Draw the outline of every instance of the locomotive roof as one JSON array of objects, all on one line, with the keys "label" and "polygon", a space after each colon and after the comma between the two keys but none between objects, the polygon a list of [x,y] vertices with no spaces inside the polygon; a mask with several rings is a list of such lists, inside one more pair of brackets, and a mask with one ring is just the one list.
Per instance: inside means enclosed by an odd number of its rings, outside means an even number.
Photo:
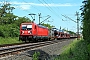
[{"label": "locomotive roof", "polygon": [[44,28],[48,28],[44,26],[42,26],[44,25],[37,24],[38,26]]},{"label": "locomotive roof", "polygon": [[33,22],[26,22],[24,23],[20,23],[23,24],[37,24]]},{"label": "locomotive roof", "polygon": [[[32,23],[36,24],[34,22],[26,22],[21,24],[34,24]],[[42,26],[44,25],[37,24],[37,25],[42,28],[46,28],[48,27]]]},{"label": "locomotive roof", "polygon": [[20,23],[23,24],[33,24],[30,22],[26,22],[24,23]]}]

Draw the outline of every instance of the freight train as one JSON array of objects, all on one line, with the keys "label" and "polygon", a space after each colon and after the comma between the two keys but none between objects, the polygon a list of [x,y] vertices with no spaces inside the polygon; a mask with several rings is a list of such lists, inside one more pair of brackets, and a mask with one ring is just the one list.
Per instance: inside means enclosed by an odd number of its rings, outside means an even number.
[{"label": "freight train", "polygon": [[70,34],[66,32],[65,32],[62,30],[55,28],[50,29],[46,27],[39,24],[37,24],[33,22],[28,22],[26,23],[21,23],[20,27],[20,31],[19,40],[26,41],[24,42],[29,41],[29,42],[32,41],[44,40],[42,41],[49,40],[62,39],[64,38],[65,40],[66,38],[69,39],[70,38]]}]

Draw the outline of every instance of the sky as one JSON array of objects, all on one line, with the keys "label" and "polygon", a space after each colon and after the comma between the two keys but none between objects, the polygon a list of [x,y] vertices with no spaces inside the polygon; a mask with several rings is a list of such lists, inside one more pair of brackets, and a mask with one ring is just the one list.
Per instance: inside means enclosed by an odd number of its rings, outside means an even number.
[{"label": "sky", "polygon": [[[25,16],[31,19],[32,21],[32,17],[29,15],[27,14],[33,14],[31,13],[36,14],[35,17],[35,21],[34,22],[38,24],[39,22],[39,16],[38,16],[41,12],[41,16],[40,21],[41,22],[46,19],[48,20],[44,21],[44,23],[46,23],[47,25],[47,23],[56,27],[56,28],[60,28],[60,25],[63,30],[63,28],[67,30],[67,29],[75,32],[77,31],[77,24],[76,23],[72,21],[73,19],[75,22],[77,18],[75,14],[76,14],[76,11],[80,13],[79,14],[81,13],[80,9],[81,7],[79,6],[82,6],[82,1],[84,0],[0,0],[1,5],[2,3],[2,2],[6,1],[11,4],[11,6],[15,7],[15,9],[13,11],[14,14],[18,16],[23,17]],[[70,19],[63,17],[66,16],[72,19],[72,20],[70,20]],[[81,26],[81,22],[79,22],[80,24]],[[48,18],[49,17],[51,18]]]}]

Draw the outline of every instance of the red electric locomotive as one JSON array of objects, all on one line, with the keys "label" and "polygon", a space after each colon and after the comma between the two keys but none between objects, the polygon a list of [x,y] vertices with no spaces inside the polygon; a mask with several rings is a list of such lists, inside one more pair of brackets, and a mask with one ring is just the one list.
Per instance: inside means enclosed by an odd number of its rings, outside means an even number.
[{"label": "red electric locomotive", "polygon": [[47,27],[45,27],[41,25],[36,24],[33,22],[29,22],[27,23],[22,23],[20,26],[20,33],[19,40],[26,41],[24,42],[28,41],[32,41],[31,40],[35,41],[39,39],[48,39],[49,32]]}]

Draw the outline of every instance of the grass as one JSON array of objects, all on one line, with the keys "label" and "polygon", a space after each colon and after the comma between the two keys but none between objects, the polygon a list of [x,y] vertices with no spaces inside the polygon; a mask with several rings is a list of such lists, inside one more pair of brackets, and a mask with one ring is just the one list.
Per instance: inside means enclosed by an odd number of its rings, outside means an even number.
[{"label": "grass", "polygon": [[[87,47],[87,43],[83,40],[74,40],[72,43],[67,46],[66,45],[63,49],[64,51],[60,54],[61,55],[57,57],[53,60],[88,60],[89,59]],[[90,47],[89,46],[89,48],[90,48]]]},{"label": "grass", "polygon": [[33,60],[39,60],[40,52],[35,52],[33,55]]},{"label": "grass", "polygon": [[22,42],[18,40],[18,37],[10,38],[12,37],[4,38],[0,37],[0,45],[5,44],[11,44],[15,43],[19,43]]}]

